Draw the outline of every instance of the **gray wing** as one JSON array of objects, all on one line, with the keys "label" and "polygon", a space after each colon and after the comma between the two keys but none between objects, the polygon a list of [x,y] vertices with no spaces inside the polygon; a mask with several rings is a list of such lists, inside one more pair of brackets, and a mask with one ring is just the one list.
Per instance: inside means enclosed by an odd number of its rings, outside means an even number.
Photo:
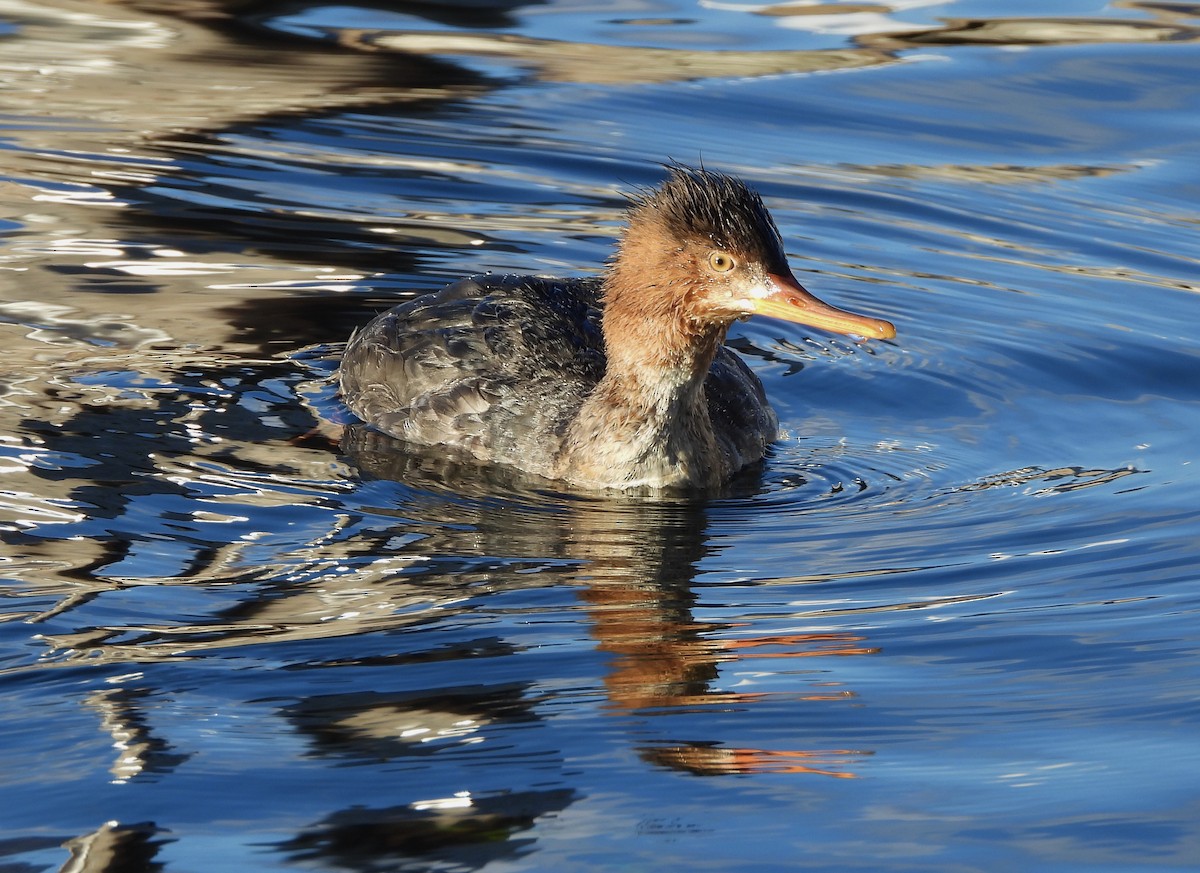
[{"label": "gray wing", "polygon": [[484,461],[508,461],[518,457],[527,469],[549,462],[558,449],[557,437],[604,371],[604,354],[599,330],[598,281],[486,276],[467,279],[383,313],[350,339],[339,373],[344,400],[355,414],[385,433],[414,444],[452,446]]},{"label": "gray wing", "polygon": [[740,460],[741,465],[752,463],[761,458],[767,446],[777,438],[778,418],[770,405],[761,382],[740,356],[726,346],[720,346],[705,383],[706,397],[715,434],[723,449]]}]

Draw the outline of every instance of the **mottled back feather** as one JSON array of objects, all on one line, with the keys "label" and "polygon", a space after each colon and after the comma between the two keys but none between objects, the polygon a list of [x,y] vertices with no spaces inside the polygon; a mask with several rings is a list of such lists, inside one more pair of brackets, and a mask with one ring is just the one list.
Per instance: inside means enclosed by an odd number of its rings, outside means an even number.
[{"label": "mottled back feather", "polygon": [[[520,453],[522,464],[546,470],[556,451],[555,438],[603,374],[603,347],[597,306],[598,280],[565,281],[513,276],[483,276],[462,281],[381,314],[351,339],[342,361],[341,378],[343,396],[355,414],[391,435],[417,445],[445,444],[483,461],[514,463]],[[532,443],[543,458],[524,456]]]}]

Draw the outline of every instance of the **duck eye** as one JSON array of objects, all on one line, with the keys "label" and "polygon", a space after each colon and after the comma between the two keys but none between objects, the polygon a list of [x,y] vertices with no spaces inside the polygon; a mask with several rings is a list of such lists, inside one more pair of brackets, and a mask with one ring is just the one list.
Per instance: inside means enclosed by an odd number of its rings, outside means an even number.
[{"label": "duck eye", "polygon": [[722,251],[714,251],[709,256],[709,266],[716,272],[723,273],[728,272],[736,266],[736,261],[732,256]]}]

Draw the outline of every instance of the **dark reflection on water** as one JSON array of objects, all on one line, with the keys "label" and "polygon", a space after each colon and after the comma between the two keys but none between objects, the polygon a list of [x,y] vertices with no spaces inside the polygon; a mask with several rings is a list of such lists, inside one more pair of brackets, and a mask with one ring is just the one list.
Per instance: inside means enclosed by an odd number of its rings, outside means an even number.
[{"label": "dark reflection on water", "polygon": [[356,809],[334,814],[280,847],[296,862],[309,863],[316,861],[351,870],[379,870],[386,864],[401,864],[407,869],[437,869],[442,865],[451,864],[454,869],[481,869],[492,862],[517,860],[533,851],[535,841],[525,834],[537,820],[559,811],[571,798],[564,790],[513,794],[456,809],[450,804],[429,810],[401,807],[386,809]]},{"label": "dark reflection on water", "polygon": [[[0,2],[8,109],[0,219],[0,327],[7,355],[0,386],[1,725],[8,750],[0,855],[11,870],[380,869],[1191,869],[1200,853],[1197,817],[1194,446],[1200,395],[1192,330],[1196,297],[1196,5],[1057,6],[1030,18],[963,5],[692,6],[596,13],[565,4],[40,3]],[[608,255],[626,189],[656,181],[658,160],[695,158],[745,174],[768,198],[802,280],[831,300],[896,319],[898,340],[864,345],[752,320],[731,341],[762,377],[786,431],[766,461],[715,495],[598,498],[411,453],[351,425],[330,379],[348,332],[397,300],[479,270],[593,273]]]}]

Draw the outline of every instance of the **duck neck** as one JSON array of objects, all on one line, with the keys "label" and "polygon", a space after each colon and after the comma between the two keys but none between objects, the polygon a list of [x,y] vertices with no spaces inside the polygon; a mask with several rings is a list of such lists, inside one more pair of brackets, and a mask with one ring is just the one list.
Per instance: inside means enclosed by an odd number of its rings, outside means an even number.
[{"label": "duck neck", "polygon": [[627,296],[632,289],[613,284],[614,276],[606,278],[603,323],[607,362],[604,376],[583,404],[565,437],[562,459],[572,478],[603,486],[698,484],[715,481],[731,472],[718,447],[704,387],[709,368],[725,335],[726,326],[702,324],[685,316],[676,302],[681,296],[680,289],[644,287]]},{"label": "duck neck", "polygon": [[707,419],[704,383],[713,360],[726,334],[727,326],[701,322],[687,316],[688,290],[671,285],[630,287],[629,277],[615,267],[606,278],[604,289],[605,306],[602,325],[606,351],[606,372],[599,386],[609,401],[631,411],[639,410],[643,418],[667,422],[693,414],[702,414]]}]

